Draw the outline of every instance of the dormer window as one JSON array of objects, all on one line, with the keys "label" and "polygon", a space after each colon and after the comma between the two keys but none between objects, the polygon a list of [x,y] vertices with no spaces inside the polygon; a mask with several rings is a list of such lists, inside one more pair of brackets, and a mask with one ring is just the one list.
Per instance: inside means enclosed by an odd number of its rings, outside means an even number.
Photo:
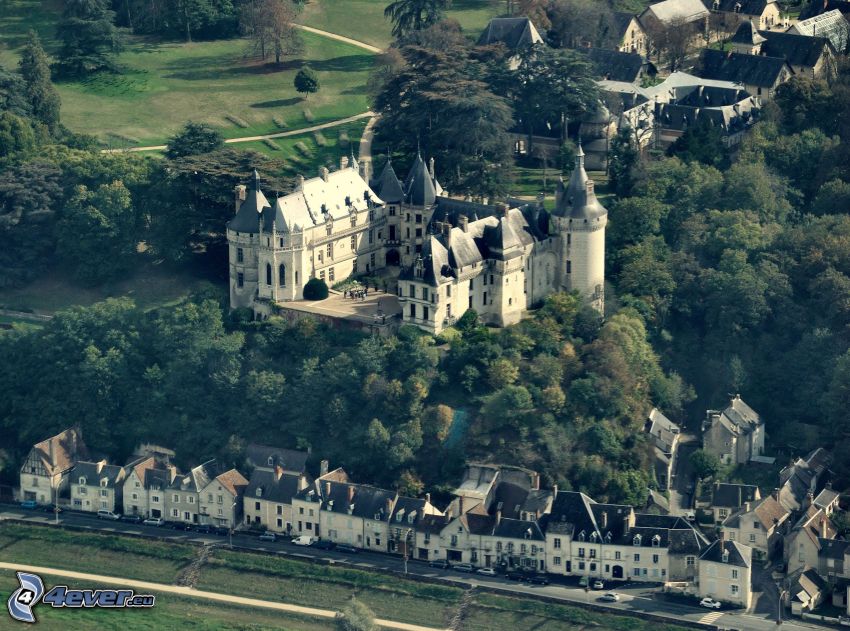
[{"label": "dormer window", "polygon": [[376,513],[374,517],[374,518],[376,521],[380,521],[381,519],[381,515],[380,513]]},{"label": "dormer window", "polygon": [[416,514],[415,512],[411,512],[408,516],[408,522],[409,524],[413,524],[415,520],[415,516]]},{"label": "dormer window", "polygon": [[262,496],[262,488],[260,487],[258,487],[255,492],[256,496],[258,498]]},{"label": "dormer window", "polygon": [[660,536],[656,534],[652,539],[652,547],[659,547],[660,545],[661,540]]},{"label": "dormer window", "polygon": [[274,460],[272,456],[268,457],[267,462],[268,466],[273,466],[274,462]]},{"label": "dormer window", "polygon": [[82,475],[79,479],[79,485],[84,486],[86,485],[86,478],[83,476]]},{"label": "dormer window", "polygon": [[606,533],[605,537],[605,541],[606,543],[610,543],[612,540],[612,534],[610,531]]},{"label": "dormer window", "polygon": [[396,513],[396,520],[397,522],[401,522],[403,518],[403,513],[400,511]]},{"label": "dormer window", "polygon": [[640,534],[636,534],[633,539],[633,545],[636,546],[640,546],[642,538]]},{"label": "dormer window", "polygon": [[578,540],[582,542],[584,542],[586,538],[586,534],[584,530],[583,530],[579,533],[578,538]]},{"label": "dormer window", "polygon": [[598,538],[597,532],[593,531],[590,536],[590,541],[592,542],[596,542]]},{"label": "dormer window", "polygon": [[107,487],[108,483],[108,479],[106,478],[102,478],[100,482],[100,486],[104,488]]}]

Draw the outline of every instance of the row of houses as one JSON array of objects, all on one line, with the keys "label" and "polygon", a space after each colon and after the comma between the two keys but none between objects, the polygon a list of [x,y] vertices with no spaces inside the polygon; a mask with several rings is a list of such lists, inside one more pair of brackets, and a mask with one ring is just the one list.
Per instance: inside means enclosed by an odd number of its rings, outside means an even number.
[{"label": "row of houses", "polygon": [[518,568],[563,576],[585,576],[592,579],[689,584],[695,592],[745,606],[750,605],[751,548],[737,541],[711,541],[683,517],[639,511],[631,506],[600,503],[580,492],[541,488],[538,474],[525,468],[470,463],[449,504],[442,510],[433,505],[429,494],[417,498],[353,481],[343,469],[330,470],[325,460],[314,479],[307,470],[308,453],[252,444],[245,450],[249,479],[234,469],[220,471],[213,460],[181,473],[171,465],[168,450],[146,448],[123,467],[90,460],[78,429],[69,429],[34,446],[20,471],[21,498],[47,504],[61,501],[82,512],[103,510],[163,518],[170,521],[269,530],[291,536],[309,535],[363,549],[427,561],[441,560],[504,569]]}]

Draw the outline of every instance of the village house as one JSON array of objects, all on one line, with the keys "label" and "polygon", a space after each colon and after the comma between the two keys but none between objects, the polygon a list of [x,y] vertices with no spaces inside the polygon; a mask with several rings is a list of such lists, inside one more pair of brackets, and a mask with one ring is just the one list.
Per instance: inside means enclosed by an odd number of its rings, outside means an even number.
[{"label": "village house", "polygon": [[256,468],[251,475],[250,482],[243,495],[243,511],[245,524],[252,527],[263,528],[276,532],[291,534],[293,526],[293,497],[310,485],[311,479],[303,474],[285,473],[281,466],[272,471]]},{"label": "village house", "polygon": [[544,40],[530,19],[526,17],[511,17],[507,18],[492,18],[477,41],[477,46],[487,46],[497,44],[501,44],[512,54],[509,61],[510,68],[515,69],[519,66],[521,53],[538,44],[542,44]]},{"label": "village house", "polygon": [[789,576],[789,582],[790,586],[786,596],[786,606],[790,605],[793,615],[800,616],[804,613],[810,613],[824,600],[829,590],[829,585],[818,573],[815,569],[806,567],[798,570]]},{"label": "village house", "polygon": [[749,55],[761,55],[769,57],[785,59],[795,75],[813,78],[822,77],[834,70],[835,51],[827,37],[813,37],[783,32],[765,31],[757,31],[752,22],[747,21],[742,23],[730,41],[733,52]]},{"label": "village house", "polygon": [[710,0],[712,12],[721,15],[721,24],[728,25],[733,29],[741,21],[753,22],[760,29],[772,29],[782,25],[781,13],[776,0]]},{"label": "village house", "polygon": [[60,498],[67,495],[72,470],[78,461],[87,458],[88,453],[79,429],[69,428],[58,434],[34,445],[20,469],[20,500],[25,501],[35,501],[41,504],[51,504],[58,503]]},{"label": "village house", "polygon": [[200,490],[206,487],[209,482],[215,475],[216,464],[214,459],[193,468],[186,474],[175,473],[165,493],[165,510],[164,517],[170,521],[194,524],[200,523],[199,517],[200,509]]},{"label": "village house", "polygon": [[836,581],[839,579],[850,579],[850,542],[842,539],[820,539],[819,543],[817,571],[820,575],[826,577],[831,581]]},{"label": "village house", "polygon": [[77,463],[71,477],[70,493],[71,507],[76,510],[91,512],[96,512],[100,510],[108,510],[115,513],[121,513],[123,509],[123,485],[127,470],[132,468],[132,463],[124,467],[107,464],[106,459],[96,462],[81,461]]},{"label": "village house", "polygon": [[709,545],[699,558],[699,595],[749,608],[752,598],[751,574],[752,566],[752,552],[749,547],[738,542],[725,540],[721,538]]},{"label": "village house", "polygon": [[787,571],[789,575],[798,570],[818,566],[820,552],[823,546],[823,540],[835,539],[837,534],[836,528],[824,511],[810,504],[786,537],[784,543],[784,559],[787,564]]},{"label": "village house", "polygon": [[425,524],[425,532],[430,533],[430,518],[441,518],[444,514],[431,504],[430,494],[426,493],[425,498],[415,498],[403,496],[398,496],[396,500],[390,517],[388,530],[389,534],[388,547],[388,552],[410,558],[428,560],[428,546],[418,547],[418,529]]},{"label": "village house", "polygon": [[[123,486],[122,498],[123,504],[123,515],[138,515],[146,517],[151,515],[149,489],[154,477],[147,472],[157,469],[156,457],[148,456],[127,465]],[[167,470],[159,470],[164,474],[171,475]]]},{"label": "village house", "polygon": [[598,79],[624,82],[629,83],[640,83],[643,78],[652,78],[656,76],[657,70],[653,64],[637,53],[599,48],[587,48],[578,50],[587,55],[593,66],[595,74]]},{"label": "village house", "polygon": [[665,490],[671,482],[674,469],[676,453],[681,434],[680,428],[657,409],[653,408],[650,413],[646,425],[646,429],[652,438],[654,444],[655,466],[655,476],[660,489]]},{"label": "village house", "polygon": [[292,535],[307,535],[319,537],[327,536],[322,534],[320,512],[323,500],[322,494],[326,488],[322,486],[324,482],[349,483],[349,476],[343,469],[339,468],[332,471],[326,472],[322,471],[319,477],[310,484],[295,494],[292,499]]},{"label": "village house", "polygon": [[648,55],[647,35],[637,16],[629,12],[614,12],[612,22],[612,34],[617,45],[618,50],[625,53],[636,53],[644,57]]},{"label": "village house", "polygon": [[553,574],[587,576],[591,578],[662,582],[695,580],[697,571],[697,559],[708,546],[708,540],[681,517],[635,513],[631,506],[597,503],[582,493],[561,491],[556,495],[550,514],[545,518],[546,554],[548,571]]},{"label": "village house", "polygon": [[774,557],[781,554],[784,532],[791,515],[789,511],[782,506],[772,494],[762,499],[745,502],[741,509],[729,516],[722,524],[722,531],[730,541],[743,543],[752,548],[754,558],[758,560]]},{"label": "village house", "polygon": [[[322,536],[336,543],[348,544],[365,550],[384,552],[389,551],[389,522],[398,496],[397,492],[378,488],[373,486],[346,482],[334,482],[326,480],[317,482],[321,499],[319,510],[320,532],[313,532],[313,536]],[[312,534],[303,530],[300,534]]]},{"label": "village house", "polygon": [[828,482],[824,488],[813,500],[813,505],[817,508],[823,510],[826,515],[831,516],[839,507],[840,494],[832,488],[832,484]]},{"label": "village house", "polygon": [[772,99],[777,88],[795,74],[785,58],[729,52],[713,49],[706,49],[702,51],[696,72],[699,76],[709,79],[729,81],[740,84],[746,92],[765,100]]},{"label": "village house", "polygon": [[243,494],[249,483],[245,477],[235,469],[231,469],[216,475],[205,484],[200,484],[198,493],[199,505],[199,523],[206,523],[221,527],[234,528],[242,522],[243,504]]},{"label": "village house", "polygon": [[763,454],[765,437],[764,422],[759,415],[742,400],[737,394],[723,411],[709,410],[706,414],[706,420],[703,425],[703,447],[706,452],[717,456],[723,464],[746,464],[755,457]]},{"label": "village house", "polygon": [[256,444],[249,444],[246,448],[246,466],[259,470],[271,472],[280,468],[283,474],[301,475],[306,473],[306,466],[309,456],[307,452],[277,447],[267,446]]},{"label": "village house", "polygon": [[708,508],[712,513],[713,521],[718,524],[726,520],[729,516],[743,508],[748,503],[754,503],[762,498],[758,487],[753,485],[736,484],[715,482],[711,491],[711,499]]},{"label": "village house", "polygon": [[831,458],[827,451],[822,448],[817,448],[811,452],[804,458],[798,458],[780,471],[780,481],[779,502],[790,511],[805,510],[812,502],[815,494],[824,486]]}]

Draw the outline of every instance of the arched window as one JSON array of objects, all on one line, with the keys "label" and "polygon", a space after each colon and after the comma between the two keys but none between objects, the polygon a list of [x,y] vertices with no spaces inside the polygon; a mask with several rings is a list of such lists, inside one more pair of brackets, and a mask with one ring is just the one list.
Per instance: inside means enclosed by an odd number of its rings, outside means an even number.
[{"label": "arched window", "polygon": [[286,286],[286,271],[285,264],[281,263],[279,266],[279,284],[282,288]]},{"label": "arched window", "polygon": [[272,268],[271,266],[268,262],[266,265],[266,284],[268,285],[272,285]]}]

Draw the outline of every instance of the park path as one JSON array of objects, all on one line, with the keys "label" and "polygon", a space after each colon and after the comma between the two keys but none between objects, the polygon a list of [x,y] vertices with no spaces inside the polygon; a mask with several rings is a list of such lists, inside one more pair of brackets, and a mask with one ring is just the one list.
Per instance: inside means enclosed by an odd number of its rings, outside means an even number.
[{"label": "park path", "polygon": [[[261,135],[228,139],[223,142],[227,144],[261,141],[267,139],[283,138],[322,130],[345,124],[366,118],[371,119],[364,133],[365,140],[367,131],[369,134],[365,157],[366,161],[371,162],[371,129],[376,119],[376,114],[370,110],[356,115],[310,127],[287,131]],[[352,45],[376,54],[381,53],[382,49],[363,42],[334,33],[299,24],[294,24],[298,29]],[[168,145],[135,147],[123,149],[104,149],[100,153],[114,153],[160,151],[164,151]],[[364,139],[361,139],[360,153],[362,158],[364,157],[363,146]]]},{"label": "park path", "polygon": [[[122,578],[43,567],[0,562],[0,569],[22,571],[100,583],[116,587],[123,586],[146,592],[164,592],[191,598],[196,598],[252,607],[257,607],[317,617],[335,619],[337,612],[332,610],[314,608],[204,591],[200,591],[189,587],[172,585]],[[375,623],[381,627],[403,631],[450,631],[412,624],[380,619],[375,619]],[[86,585],[80,589],[88,589]]]}]

